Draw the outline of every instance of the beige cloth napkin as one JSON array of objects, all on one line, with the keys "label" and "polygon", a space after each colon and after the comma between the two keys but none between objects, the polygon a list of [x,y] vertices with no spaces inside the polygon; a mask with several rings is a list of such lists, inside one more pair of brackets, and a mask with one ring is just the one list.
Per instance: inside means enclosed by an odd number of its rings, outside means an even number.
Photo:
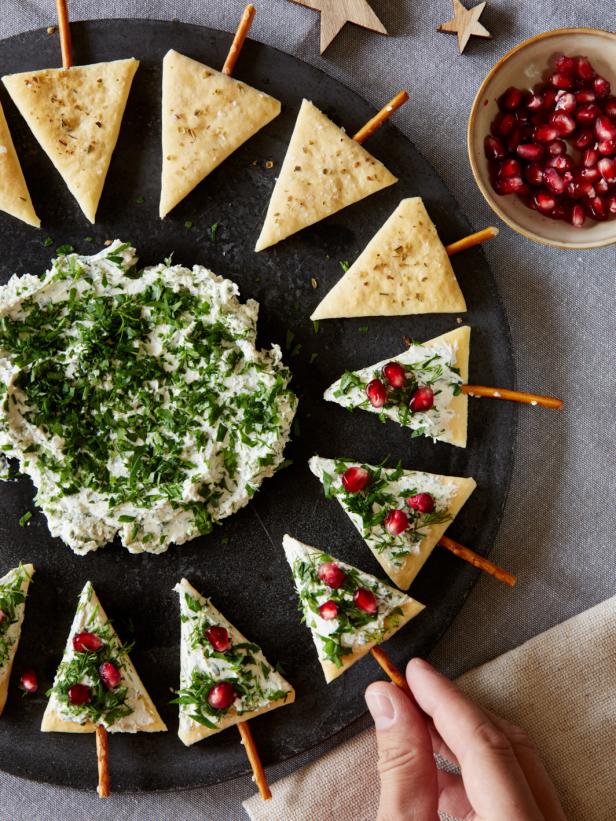
[{"label": "beige cloth napkin", "polygon": [[[569,821],[614,821],[616,817],[616,596],[573,618],[535,637],[519,647],[461,676],[457,682],[465,692],[495,712],[524,727],[537,745],[559,791]],[[257,795],[246,801],[244,806],[253,821],[372,821],[376,816],[379,792],[374,731],[368,730],[329,752],[317,761],[279,781],[272,787],[273,799],[264,803]]]}]

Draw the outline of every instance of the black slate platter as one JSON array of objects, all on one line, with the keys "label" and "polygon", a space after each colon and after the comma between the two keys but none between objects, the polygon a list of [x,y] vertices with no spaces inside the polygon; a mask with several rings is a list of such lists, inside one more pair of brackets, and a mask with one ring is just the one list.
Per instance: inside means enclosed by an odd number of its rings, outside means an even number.
[{"label": "black slate platter", "polygon": [[[84,254],[98,250],[105,240],[117,237],[135,244],[144,265],[158,262],[173,252],[177,262],[204,264],[239,283],[242,298],[256,298],[261,304],[259,340],[264,347],[277,340],[283,347],[300,401],[295,434],[287,452],[294,464],[266,482],[252,503],[207,536],[158,556],[132,556],[116,544],[81,558],[49,535],[44,517],[36,511],[27,528],[18,526],[20,516],[33,508],[33,488],[28,479],[0,485],[0,568],[3,572],[20,561],[32,561],[37,567],[0,737],[0,769],[40,781],[88,789],[96,783],[94,737],[39,733],[47,689],[60,659],[79,590],[89,578],[123,639],[135,642],[133,660],[170,729],[165,735],[114,735],[109,746],[113,790],[166,789],[211,784],[249,771],[237,733],[233,728],[187,750],[177,738],[177,709],[168,703],[179,680],[179,620],[174,583],[184,575],[275,661],[281,662],[297,693],[297,702],[251,723],[265,764],[275,763],[305,750],[350,724],[364,712],[364,686],[382,674],[371,658],[363,659],[332,685],[325,685],[308,630],[300,623],[291,576],[280,545],[285,531],[382,577],[380,568],[337,503],[327,501],[305,464],[310,455],[349,456],[375,464],[389,456],[409,468],[476,477],[478,488],[450,530],[452,537],[487,554],[497,532],[512,467],[516,411],[510,403],[471,400],[468,449],[410,439],[408,433],[367,413],[352,414],[321,399],[323,390],[347,368],[361,367],[402,351],[404,336],[425,340],[456,326],[456,317],[445,315],[322,322],[316,333],[308,317],[316,304],[341,275],[340,260],[353,260],[403,197],[421,194],[444,242],[460,238],[473,229],[430,165],[391,123],[386,125],[369,141],[369,149],[401,179],[396,185],[262,253],[252,251],[303,95],[352,133],[373,114],[373,108],[342,85],[291,56],[252,41],[246,43],[234,75],[282,100],[282,115],[241,148],[162,222],[159,217],[161,59],[170,47],[215,67],[221,67],[231,39],[227,33],[176,23],[139,20],[112,20],[72,25],[76,64],[134,56],[141,59],[94,227],[88,223],[2,88],[0,95],[44,229],[38,232],[0,213],[1,282],[12,273],[44,272],[55,247],[68,242]],[[514,366],[506,316],[481,249],[458,255],[453,263],[470,308],[466,318],[472,327],[471,382],[512,386]],[[427,654],[458,612],[478,575],[475,570],[438,547],[410,590],[428,609],[386,644],[389,654],[401,665],[412,654]],[[0,74],[59,65],[59,41],[42,30],[7,39],[0,47]],[[15,684],[22,670],[32,665],[39,671],[40,695],[23,699]]]}]

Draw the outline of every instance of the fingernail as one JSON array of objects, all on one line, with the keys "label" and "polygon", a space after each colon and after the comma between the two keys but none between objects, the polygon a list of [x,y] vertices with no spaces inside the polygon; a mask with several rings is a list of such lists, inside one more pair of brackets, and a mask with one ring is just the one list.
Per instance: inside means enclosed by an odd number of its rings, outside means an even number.
[{"label": "fingernail", "polygon": [[425,660],[419,657],[415,657],[411,660],[410,664],[421,669],[428,670],[433,670],[432,666]]},{"label": "fingernail", "polygon": [[394,721],[395,711],[394,704],[388,696],[380,692],[368,692],[366,695],[366,702],[377,729],[386,729],[392,725]]}]

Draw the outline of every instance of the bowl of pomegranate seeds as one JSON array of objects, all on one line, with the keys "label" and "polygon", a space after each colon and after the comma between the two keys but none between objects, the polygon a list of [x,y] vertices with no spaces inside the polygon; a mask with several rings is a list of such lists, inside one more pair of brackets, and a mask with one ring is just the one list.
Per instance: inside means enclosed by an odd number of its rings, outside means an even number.
[{"label": "bowl of pomegranate seeds", "polygon": [[616,243],[616,34],[594,29],[559,29],[528,39],[506,54],[487,75],[474,100],[468,124],[468,151],[473,174],[485,198],[494,211],[513,229],[532,240],[562,248],[594,248]]}]

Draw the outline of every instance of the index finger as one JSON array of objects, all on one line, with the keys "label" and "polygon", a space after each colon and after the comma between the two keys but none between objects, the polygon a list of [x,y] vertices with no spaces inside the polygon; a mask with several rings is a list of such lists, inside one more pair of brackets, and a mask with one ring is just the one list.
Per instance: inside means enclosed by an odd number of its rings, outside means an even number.
[{"label": "index finger", "polygon": [[481,708],[468,699],[454,684],[421,659],[414,659],[408,664],[406,674],[410,688],[420,708],[431,717],[438,732],[457,758],[468,797],[477,815],[486,818],[506,818],[511,821],[539,821],[543,818],[509,740]]}]

